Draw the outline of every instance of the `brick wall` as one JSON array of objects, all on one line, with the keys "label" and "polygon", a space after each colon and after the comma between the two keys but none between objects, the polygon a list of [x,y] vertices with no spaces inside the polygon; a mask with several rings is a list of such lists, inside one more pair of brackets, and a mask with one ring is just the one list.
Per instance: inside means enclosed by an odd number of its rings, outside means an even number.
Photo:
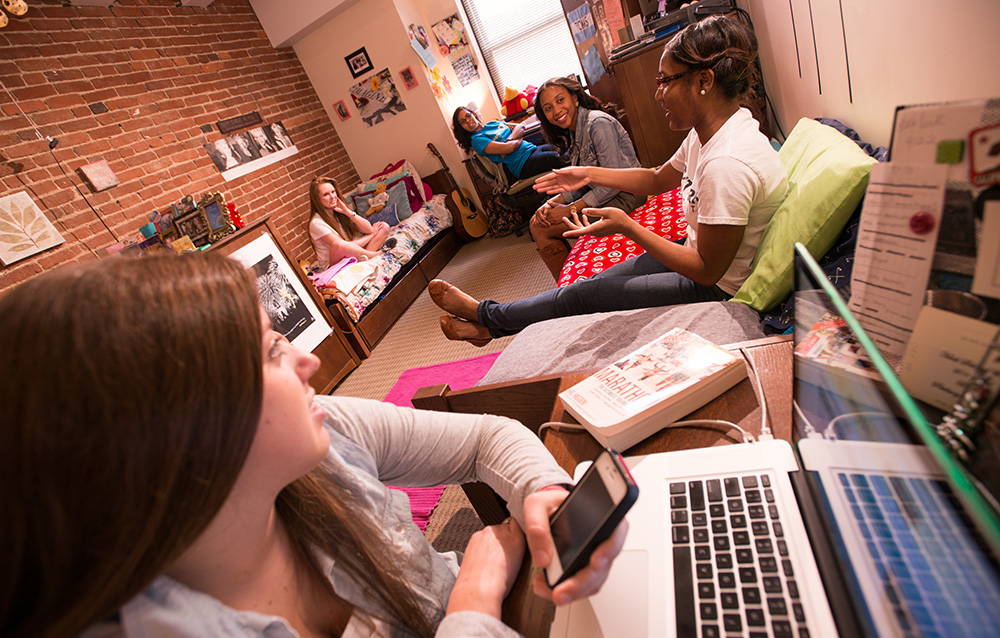
[{"label": "brick wall", "polygon": [[[185,195],[220,191],[249,221],[269,213],[294,257],[313,258],[305,225],[308,210],[308,182],[317,175],[332,175],[347,189],[360,180],[294,51],[273,49],[247,0],[217,0],[207,8],[178,7],[176,0],[117,0],[112,8],[63,7],[61,0],[29,0],[30,11],[0,30],[0,80],[9,92],[0,91],[0,196],[26,190],[66,240],[62,245],[0,269],[0,295],[19,282],[60,264],[98,258],[115,239],[133,236],[154,209],[162,211]],[[204,150],[203,144],[225,137],[215,125],[217,121],[257,111],[266,123],[282,121],[299,153],[227,183]],[[122,184],[95,194],[79,172],[79,167],[104,158]],[[32,121],[42,136],[59,139],[54,150],[35,132]]]}]

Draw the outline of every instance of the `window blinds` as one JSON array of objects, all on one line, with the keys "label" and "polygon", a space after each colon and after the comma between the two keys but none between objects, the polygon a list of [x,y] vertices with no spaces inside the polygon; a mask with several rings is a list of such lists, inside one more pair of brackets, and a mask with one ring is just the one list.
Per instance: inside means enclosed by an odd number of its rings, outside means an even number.
[{"label": "window blinds", "polygon": [[537,86],[552,77],[574,74],[583,77],[575,46],[559,0],[462,0],[472,30],[479,44],[485,63],[498,93],[502,97],[507,85],[521,91],[528,85]]}]

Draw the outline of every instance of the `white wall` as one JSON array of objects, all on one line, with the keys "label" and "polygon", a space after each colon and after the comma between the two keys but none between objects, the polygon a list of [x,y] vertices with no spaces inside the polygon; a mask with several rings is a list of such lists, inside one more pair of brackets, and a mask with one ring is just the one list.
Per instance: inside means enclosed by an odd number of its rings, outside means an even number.
[{"label": "white wall", "polygon": [[[429,141],[440,151],[459,183],[472,191],[471,183],[461,163],[462,158],[450,130],[450,120],[446,122],[433,94],[420,58],[410,46],[406,28],[393,0],[366,0],[347,8],[298,41],[294,49],[336,129],[347,152],[362,178],[366,178],[399,159],[409,159],[423,176],[441,169],[440,164],[426,146]],[[366,74],[356,79],[351,76],[343,57],[363,46],[374,66],[373,74],[388,67],[407,110],[371,127],[365,127],[349,94],[349,88],[370,75]],[[418,86],[409,91],[403,85],[398,71],[410,66],[418,81]],[[332,105],[341,100],[345,101],[351,114],[349,119],[341,122]],[[430,31],[430,23],[424,23],[425,30]],[[438,19],[451,14],[443,13]]]},{"label": "white wall", "polygon": [[894,109],[900,105],[1000,96],[1000,2],[994,0],[786,0],[736,0],[751,15],[760,44],[761,63],[766,87],[780,124],[786,135],[801,117],[832,117],[856,129],[862,139],[877,145],[889,145]]},{"label": "white wall", "polygon": [[291,46],[342,11],[361,0],[250,0],[250,3],[273,47],[278,48]]}]

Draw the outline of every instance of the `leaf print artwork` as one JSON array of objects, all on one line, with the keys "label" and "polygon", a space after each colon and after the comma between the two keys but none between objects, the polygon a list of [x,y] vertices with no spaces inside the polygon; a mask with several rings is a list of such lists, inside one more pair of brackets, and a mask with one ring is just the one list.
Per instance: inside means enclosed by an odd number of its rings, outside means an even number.
[{"label": "leaf print artwork", "polygon": [[22,191],[11,195],[0,198],[0,260],[5,266],[63,243],[63,238],[26,192]]}]

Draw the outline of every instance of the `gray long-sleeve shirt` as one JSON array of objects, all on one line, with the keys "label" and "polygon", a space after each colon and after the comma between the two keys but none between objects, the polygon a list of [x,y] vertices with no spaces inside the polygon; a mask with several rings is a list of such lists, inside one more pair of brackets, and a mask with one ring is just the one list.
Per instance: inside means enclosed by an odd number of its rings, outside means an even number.
[{"label": "gray long-sleeve shirt", "polygon": [[[350,488],[405,558],[404,570],[419,600],[442,615],[458,572],[459,557],[452,553],[438,554],[426,540],[411,518],[408,498],[402,492],[385,488],[386,483],[399,486],[429,486],[477,481],[486,482],[506,500],[513,516],[523,525],[523,500],[527,495],[549,485],[567,483],[569,478],[530,431],[516,421],[490,415],[462,415],[412,410],[369,400],[320,396],[314,400],[326,411],[331,443],[326,462],[330,472]],[[96,625],[83,634],[87,638],[173,636],[185,637],[204,636],[290,638],[297,635],[283,618],[229,608],[213,597],[191,589],[164,574],[123,607],[116,620]],[[356,607],[343,635],[350,638],[410,635],[403,629],[378,620],[378,605],[328,557],[321,564],[336,594]],[[457,612],[442,620],[435,635],[439,637],[510,637],[518,634],[491,616],[476,612]]]},{"label": "gray long-sleeve shirt", "polygon": [[[617,120],[607,113],[597,110],[590,110],[580,107],[578,111],[575,138],[569,153],[570,164],[580,166],[599,166],[609,168],[633,168],[641,166],[627,132]],[[602,207],[621,191],[603,186],[592,186],[567,195],[565,201],[570,202],[582,197],[587,207]]]}]

